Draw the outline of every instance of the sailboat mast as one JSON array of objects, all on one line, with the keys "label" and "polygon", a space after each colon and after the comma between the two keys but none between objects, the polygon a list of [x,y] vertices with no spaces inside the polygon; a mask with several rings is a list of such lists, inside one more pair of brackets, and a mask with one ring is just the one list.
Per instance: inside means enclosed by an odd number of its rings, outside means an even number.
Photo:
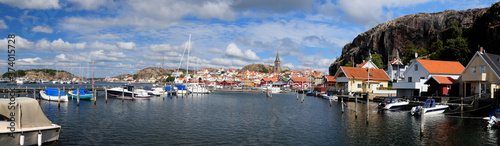
[{"label": "sailboat mast", "polygon": [[187,58],[187,62],[186,75],[190,74],[189,73],[189,57],[190,47],[191,33],[189,35],[188,45],[187,50],[188,51]]}]

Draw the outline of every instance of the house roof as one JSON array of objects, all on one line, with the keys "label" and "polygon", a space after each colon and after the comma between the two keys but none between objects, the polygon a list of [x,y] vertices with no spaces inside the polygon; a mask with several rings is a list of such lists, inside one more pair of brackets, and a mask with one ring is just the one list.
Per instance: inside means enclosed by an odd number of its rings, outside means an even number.
[{"label": "house roof", "polygon": [[433,60],[417,59],[417,60],[429,73],[448,74],[461,74],[465,68],[464,66],[457,61],[449,61]]},{"label": "house roof", "polygon": [[310,82],[310,80],[304,77],[294,77],[290,79],[293,80],[295,82]]},{"label": "house roof", "polygon": [[362,67],[367,63],[370,61],[366,61],[364,62],[356,65],[359,67]]},{"label": "house roof", "polygon": [[328,82],[336,82],[336,78],[335,80],[334,76],[325,76]]},{"label": "house roof", "polygon": [[392,65],[403,65],[402,61],[398,59],[395,59],[390,62]]},{"label": "house roof", "polygon": [[457,84],[456,80],[450,77],[438,76],[432,76],[429,80],[425,82],[425,84],[428,84],[429,81],[431,81],[431,79],[435,80],[438,84]]},{"label": "house roof", "polygon": [[483,56],[483,57],[487,63],[488,64],[490,65],[491,70],[492,70],[498,75],[500,75],[500,55],[493,54],[484,52],[482,53],[478,53]]},{"label": "house roof", "polygon": [[[368,69],[366,68],[351,67],[341,66],[342,71],[343,71],[346,76],[346,77],[351,78],[362,79],[366,79],[368,78]],[[369,69],[369,71],[372,76],[369,77],[370,79],[377,80],[390,80],[389,76],[381,69]]]}]

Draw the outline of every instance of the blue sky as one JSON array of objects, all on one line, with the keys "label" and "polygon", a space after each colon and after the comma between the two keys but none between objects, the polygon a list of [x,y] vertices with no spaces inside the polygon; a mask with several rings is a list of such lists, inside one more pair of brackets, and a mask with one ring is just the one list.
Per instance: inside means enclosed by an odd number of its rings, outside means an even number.
[{"label": "blue sky", "polygon": [[[78,75],[90,76],[89,63],[95,60],[95,77],[110,77],[126,73],[135,74],[138,70],[148,67],[161,67],[162,59],[165,55],[165,68],[177,69],[188,40],[188,35],[192,33],[189,69],[215,68],[219,67],[239,69],[248,64],[257,63],[272,64],[278,51],[283,65],[289,67],[293,70],[310,68],[327,74],[329,65],[340,55],[342,46],[354,39],[359,34],[381,23],[409,14],[438,12],[446,10],[459,10],[489,7],[496,0],[333,0],[216,0],[152,0],[142,1],[84,0],[0,0],[0,39],[0,45],[7,49],[7,34],[12,33],[16,34],[16,69],[46,68],[63,69]],[[7,72],[7,52],[3,50],[0,54],[0,68],[2,73]],[[181,68],[186,68],[186,54]]]}]

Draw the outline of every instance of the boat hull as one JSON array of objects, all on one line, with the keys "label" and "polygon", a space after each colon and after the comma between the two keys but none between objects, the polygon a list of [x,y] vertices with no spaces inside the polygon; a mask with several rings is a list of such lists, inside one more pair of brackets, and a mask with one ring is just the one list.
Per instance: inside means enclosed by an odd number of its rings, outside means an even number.
[{"label": "boat hull", "polygon": [[59,96],[50,96],[45,93],[45,91],[40,91],[41,98],[45,100],[52,101],[60,101],[64,102],[68,101],[68,96],[66,95],[60,97],[60,98],[59,100]]},{"label": "boat hull", "polygon": [[448,107],[447,105],[436,105],[436,107],[428,108],[423,108],[423,115],[430,115],[443,113]]},{"label": "boat hull", "polygon": [[[93,95],[91,94],[88,94],[84,95],[80,95],[80,99],[83,100],[92,100],[93,99]],[[70,92],[72,93],[68,93],[71,98],[79,98],[77,96],[79,95],[74,94],[71,90]]]},{"label": "boat hull", "polygon": [[407,101],[403,102],[393,103],[391,103],[384,105],[386,106],[381,106],[380,109],[389,110],[398,110],[403,108],[407,106],[410,103]]},{"label": "boat hull", "polygon": [[147,95],[142,95],[135,93],[133,93],[127,90],[123,90],[120,88],[110,88],[112,89],[108,89],[107,92],[109,95],[114,96],[120,99],[148,99],[152,96],[145,94]]},{"label": "boat hull", "polygon": [[17,130],[15,132],[11,133],[10,131],[6,132],[0,132],[0,141],[1,145],[12,145],[12,146],[16,145],[20,145],[20,137],[22,132],[24,136],[24,145],[37,145],[38,143],[38,136],[39,130],[42,134],[42,143],[57,141],[59,138],[59,136],[61,128],[59,125],[53,124],[53,126],[45,128],[28,128],[32,130],[27,130],[27,128],[23,128],[23,131]]}]

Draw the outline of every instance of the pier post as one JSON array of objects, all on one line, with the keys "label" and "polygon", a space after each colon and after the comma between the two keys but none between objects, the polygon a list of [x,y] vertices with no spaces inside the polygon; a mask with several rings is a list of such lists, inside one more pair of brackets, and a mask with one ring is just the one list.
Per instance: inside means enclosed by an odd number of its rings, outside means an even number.
[{"label": "pier post", "polygon": [[165,86],[162,86],[162,91],[163,89],[162,96],[164,102],[165,99]]},{"label": "pier post", "polygon": [[136,99],[135,98],[134,88],[133,90],[132,88],[132,94],[131,92],[132,96],[132,100]]},{"label": "pier post", "polygon": [[122,88],[122,103],[124,100],[124,88]]},{"label": "pier post", "polygon": [[357,119],[357,97],[358,96],[354,95],[355,99],[355,119]]},{"label": "pier post", "polygon": [[369,108],[370,110],[369,105],[369,93],[367,93],[367,102],[366,100],[367,104],[366,119],[366,123],[368,126],[369,122]]},{"label": "pier post", "polygon": [[302,94],[302,99],[301,103],[303,103],[305,99],[305,93]]},{"label": "pier post", "polygon": [[34,87],[33,92],[33,98],[36,99],[36,89]]},{"label": "pier post", "polygon": [[28,87],[26,85],[26,91],[25,91],[27,95],[28,93]]},{"label": "pier post", "polygon": [[425,119],[424,119],[425,117],[422,112],[421,117],[421,121],[420,134],[421,138],[424,134],[424,123]]},{"label": "pier post", "polygon": [[79,93],[80,89],[79,87],[77,90],[77,106],[79,106],[80,100],[80,91]]},{"label": "pier post", "polygon": [[93,97],[94,101],[93,99],[94,105],[96,105],[97,95],[96,89],[94,87],[93,92]]},{"label": "pier post", "polygon": [[108,97],[107,99],[108,95],[107,92],[107,88],[104,88],[105,92],[105,101],[107,104],[108,101]]},{"label": "pier post", "polygon": [[344,113],[344,102],[342,97],[341,100],[342,113]]},{"label": "pier post", "polygon": [[463,118],[463,95],[461,98],[461,106],[460,104],[461,108],[461,118]]},{"label": "pier post", "polygon": [[60,108],[60,103],[61,93],[60,88],[56,88],[58,89],[58,108]]},{"label": "pier post", "polygon": [[297,102],[298,100],[298,90],[296,90]]}]

